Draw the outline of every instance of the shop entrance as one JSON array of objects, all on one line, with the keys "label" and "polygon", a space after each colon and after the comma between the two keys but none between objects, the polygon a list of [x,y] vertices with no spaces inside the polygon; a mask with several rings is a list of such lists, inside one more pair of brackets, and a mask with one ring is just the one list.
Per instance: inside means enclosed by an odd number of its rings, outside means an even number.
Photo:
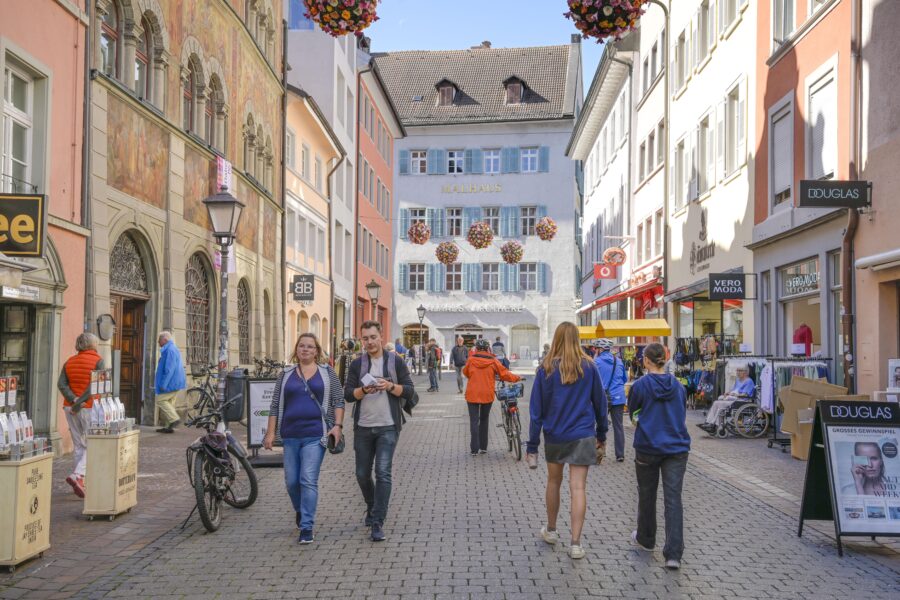
[{"label": "shop entrance", "polygon": [[474,346],[476,340],[483,337],[483,329],[476,325],[468,325],[458,325],[454,332],[454,338],[453,342],[454,346],[456,338],[462,337],[464,341],[464,345],[470,348]]},{"label": "shop entrance", "polygon": [[120,375],[119,394],[126,410],[126,416],[135,418],[139,422],[141,421],[143,398],[143,386],[145,330],[145,318],[146,300],[117,296],[111,296],[112,315],[117,325],[113,343],[113,350],[119,353],[119,369]]}]

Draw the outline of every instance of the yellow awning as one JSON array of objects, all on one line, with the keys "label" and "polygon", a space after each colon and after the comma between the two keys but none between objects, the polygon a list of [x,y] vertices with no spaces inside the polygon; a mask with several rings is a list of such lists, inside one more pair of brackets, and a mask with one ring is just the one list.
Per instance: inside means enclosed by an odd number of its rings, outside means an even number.
[{"label": "yellow awning", "polygon": [[640,337],[667,336],[671,335],[671,328],[665,319],[637,319],[633,320],[601,320],[596,328],[594,336],[597,337],[614,338],[621,337]]},{"label": "yellow awning", "polygon": [[597,332],[597,328],[593,326],[578,326],[579,334],[581,340],[591,340],[599,337],[596,332]]}]

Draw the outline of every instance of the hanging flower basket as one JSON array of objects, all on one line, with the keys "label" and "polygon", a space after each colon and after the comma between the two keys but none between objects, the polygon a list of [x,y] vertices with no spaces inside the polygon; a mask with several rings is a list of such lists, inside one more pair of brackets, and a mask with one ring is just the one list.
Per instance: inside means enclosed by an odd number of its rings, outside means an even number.
[{"label": "hanging flower basket", "polygon": [[517,264],[522,260],[524,252],[523,246],[519,242],[512,240],[514,241],[509,241],[503,244],[500,249],[501,256],[507,264]]},{"label": "hanging flower basket", "polygon": [[459,247],[454,242],[448,241],[438,244],[435,254],[436,257],[439,262],[445,265],[449,265],[456,262],[460,252]]},{"label": "hanging flower basket", "polygon": [[625,263],[626,257],[625,251],[619,247],[611,247],[604,251],[602,256],[603,262],[612,265],[619,266]]},{"label": "hanging flower basket", "polygon": [[431,236],[431,231],[428,225],[421,221],[416,221],[408,228],[407,235],[408,239],[413,243],[420,245],[427,243]]},{"label": "hanging flower basket", "polygon": [[645,10],[645,6],[650,0],[568,0],[569,11],[563,15],[571,19],[584,38],[594,38],[599,42],[611,36],[618,40],[625,34],[635,29],[638,20]]},{"label": "hanging flower basket", "polygon": [[338,37],[351,33],[361,37],[361,32],[372,24],[377,19],[376,8],[378,0],[304,0],[306,11],[305,16],[317,23],[322,30],[333,37]]},{"label": "hanging flower basket", "polygon": [[479,221],[472,224],[469,229],[467,236],[467,239],[470,244],[477,249],[484,249],[490,246],[494,237],[493,231],[487,223],[482,221]]},{"label": "hanging flower basket", "polygon": [[535,230],[539,238],[544,241],[551,241],[555,236],[558,230],[558,227],[553,219],[549,217],[543,217],[536,223]]}]

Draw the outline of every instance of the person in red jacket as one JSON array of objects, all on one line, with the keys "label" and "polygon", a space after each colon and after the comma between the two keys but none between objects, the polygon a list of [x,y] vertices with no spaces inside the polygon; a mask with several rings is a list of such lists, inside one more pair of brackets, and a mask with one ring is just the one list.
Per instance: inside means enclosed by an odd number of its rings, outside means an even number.
[{"label": "person in red jacket", "polygon": [[65,479],[79,498],[85,497],[84,476],[86,468],[86,438],[90,425],[90,413],[88,409],[92,408],[93,399],[90,393],[91,371],[105,369],[103,360],[97,351],[99,340],[95,335],[86,332],[79,335],[75,344],[77,353],[65,362],[58,381],[58,387],[64,398],[64,410],[74,448],[74,471]]},{"label": "person in red jacket", "polygon": [[471,440],[470,447],[471,455],[485,454],[487,450],[489,419],[490,412],[495,396],[495,382],[498,377],[503,381],[510,382],[518,382],[521,378],[505,368],[489,349],[489,342],[485,339],[478,339],[475,344],[475,352],[469,355],[467,362],[462,371],[463,375],[468,379],[465,395],[469,411]]}]

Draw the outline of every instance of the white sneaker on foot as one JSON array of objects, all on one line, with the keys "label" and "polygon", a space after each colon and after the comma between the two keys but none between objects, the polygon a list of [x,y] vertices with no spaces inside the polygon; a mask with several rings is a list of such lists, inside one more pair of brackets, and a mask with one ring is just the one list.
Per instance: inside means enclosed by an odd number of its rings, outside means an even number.
[{"label": "white sneaker on foot", "polygon": [[548,544],[552,545],[556,545],[559,540],[559,535],[557,530],[550,531],[546,527],[542,527],[541,532],[541,536],[544,541]]},{"label": "white sneaker on foot", "polygon": [[532,454],[530,453],[526,453],[526,462],[527,466],[531,469],[537,469],[538,465],[538,456],[536,453]]},{"label": "white sneaker on foot", "polygon": [[653,552],[653,548],[647,547],[641,544],[637,539],[637,530],[633,530],[631,536],[631,544],[643,550],[649,552]]},{"label": "white sneaker on foot", "polygon": [[568,553],[571,559],[580,559],[585,556],[585,552],[582,546],[573,544],[569,548]]},{"label": "white sneaker on foot", "polygon": [[679,560],[675,559],[667,559],[665,565],[666,568],[672,570],[676,570],[680,569],[681,564]]}]

